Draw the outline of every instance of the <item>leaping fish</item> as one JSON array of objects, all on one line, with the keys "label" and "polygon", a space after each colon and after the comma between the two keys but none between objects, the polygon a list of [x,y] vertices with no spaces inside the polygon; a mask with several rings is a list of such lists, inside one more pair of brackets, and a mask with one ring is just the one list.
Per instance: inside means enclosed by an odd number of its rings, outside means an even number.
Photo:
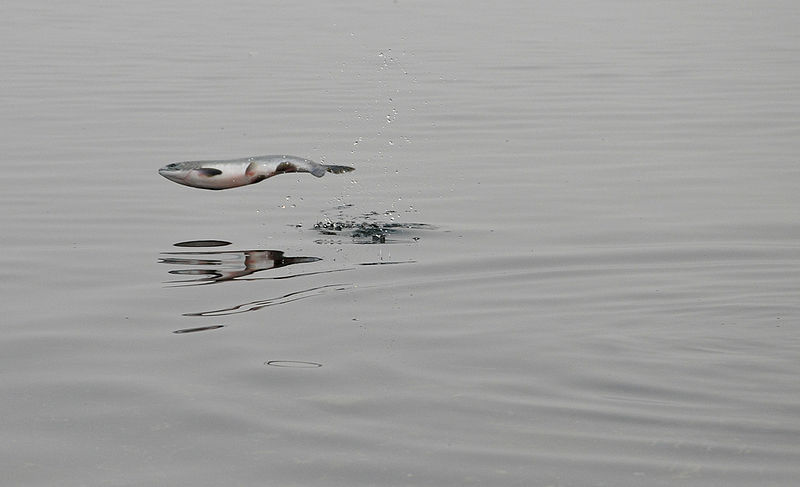
[{"label": "leaping fish", "polygon": [[354,167],[322,164],[310,160],[294,156],[284,155],[266,155],[227,160],[191,161],[171,163],[159,169],[159,174],[170,180],[182,185],[211,190],[219,190],[237,187],[256,183],[276,175],[285,173],[306,172],[320,178],[327,172],[338,174],[353,171]]}]

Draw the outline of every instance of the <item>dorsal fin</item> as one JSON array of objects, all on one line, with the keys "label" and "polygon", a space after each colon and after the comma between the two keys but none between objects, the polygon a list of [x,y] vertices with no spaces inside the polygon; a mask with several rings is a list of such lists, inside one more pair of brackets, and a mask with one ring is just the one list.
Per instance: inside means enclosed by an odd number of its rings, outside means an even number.
[{"label": "dorsal fin", "polygon": [[222,174],[222,172],[220,169],[212,168],[196,168],[198,169],[194,169],[199,172],[203,175],[207,177],[210,177]]}]

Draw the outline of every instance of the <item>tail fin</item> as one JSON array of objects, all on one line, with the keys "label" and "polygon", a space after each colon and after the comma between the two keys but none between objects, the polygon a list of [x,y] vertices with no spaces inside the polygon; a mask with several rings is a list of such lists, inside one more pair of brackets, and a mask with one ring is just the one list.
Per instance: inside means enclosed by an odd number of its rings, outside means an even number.
[{"label": "tail fin", "polygon": [[347,166],[337,165],[323,165],[326,171],[335,174],[339,174],[347,172],[355,171],[355,168]]}]

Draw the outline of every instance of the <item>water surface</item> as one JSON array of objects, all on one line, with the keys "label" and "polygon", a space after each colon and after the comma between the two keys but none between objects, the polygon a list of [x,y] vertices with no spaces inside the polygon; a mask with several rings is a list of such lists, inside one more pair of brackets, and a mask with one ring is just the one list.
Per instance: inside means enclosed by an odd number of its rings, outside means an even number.
[{"label": "water surface", "polygon": [[[403,1],[312,5],[275,2],[121,4],[87,1],[48,6],[11,1],[0,18],[3,169],[0,187],[2,331],[0,338],[2,461],[6,482],[15,485],[526,485],[794,485],[800,473],[800,390],[797,385],[800,272],[800,144],[800,8],[791,2],[712,5],[653,1],[501,4]],[[286,153],[358,168],[347,175],[285,175],[231,191],[209,192],[175,185],[155,172],[168,162],[269,154]]]}]

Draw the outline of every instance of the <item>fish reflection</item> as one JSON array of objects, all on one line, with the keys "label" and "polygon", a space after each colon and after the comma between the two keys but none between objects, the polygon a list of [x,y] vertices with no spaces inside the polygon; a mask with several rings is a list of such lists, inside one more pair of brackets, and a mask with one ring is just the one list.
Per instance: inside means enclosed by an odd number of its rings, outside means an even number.
[{"label": "fish reflection", "polygon": [[[322,260],[317,257],[293,257],[285,256],[283,251],[273,250],[241,250],[239,251],[198,251],[164,252],[158,262],[173,265],[186,266],[191,268],[169,270],[170,274],[182,276],[196,276],[196,278],[167,281],[168,284],[183,285],[202,285],[237,280],[251,280],[260,278],[243,279],[258,272],[299,264],[315,262]],[[296,277],[294,276],[284,276],[279,278]]]}]

